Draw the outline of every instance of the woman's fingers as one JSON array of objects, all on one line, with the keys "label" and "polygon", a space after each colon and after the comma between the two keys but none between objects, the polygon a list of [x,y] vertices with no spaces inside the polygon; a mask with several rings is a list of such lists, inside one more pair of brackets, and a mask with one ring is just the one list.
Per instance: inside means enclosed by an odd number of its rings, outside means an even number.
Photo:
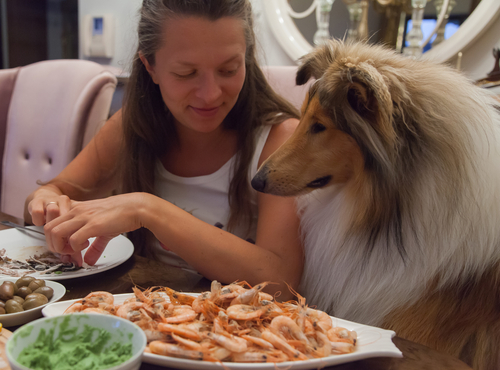
[{"label": "woman's fingers", "polygon": [[45,210],[44,201],[41,199],[35,199],[30,202],[28,206],[28,210],[31,215],[33,224],[37,226],[43,226],[45,223]]},{"label": "woman's fingers", "polygon": [[110,237],[97,237],[93,242],[85,253],[84,260],[86,263],[92,266],[96,263],[104,251],[107,245],[112,238]]},{"label": "woman's fingers", "polygon": [[71,257],[73,261],[77,266],[81,267],[83,263],[82,253],[81,252],[77,252],[72,255],[71,256]]},{"label": "woman's fingers", "polygon": [[[141,204],[143,196],[129,194],[110,197],[103,199],[81,202],[68,200],[68,211],[64,210],[65,204],[61,203],[56,206],[61,214],[46,224],[44,228],[49,249],[56,253],[73,255],[89,247],[89,238],[96,238],[90,247],[85,253],[84,261],[90,265],[94,265],[101,256],[109,241],[123,232],[128,232],[141,227],[140,220],[137,216],[135,204]],[[52,218],[52,204],[48,208]]]},{"label": "woman's fingers", "polygon": [[75,221],[73,217],[68,213],[67,213],[47,223],[44,228],[48,248],[53,252],[61,254],[68,254],[72,255],[76,252],[79,252],[87,247],[89,243],[87,239],[80,240],[79,241],[75,233],[85,224],[80,221]]},{"label": "woman's fingers", "polygon": [[55,196],[51,195],[50,197],[44,197],[40,196],[32,200],[28,206],[28,210],[31,215],[33,224],[37,226],[41,226],[70,211],[71,207],[71,202],[70,198],[64,195],[59,196]]},{"label": "woman's fingers", "polygon": [[46,223],[51,221],[56,218],[60,216],[60,210],[59,205],[57,202],[51,201],[53,202],[48,202],[45,207],[46,214],[45,217]]}]

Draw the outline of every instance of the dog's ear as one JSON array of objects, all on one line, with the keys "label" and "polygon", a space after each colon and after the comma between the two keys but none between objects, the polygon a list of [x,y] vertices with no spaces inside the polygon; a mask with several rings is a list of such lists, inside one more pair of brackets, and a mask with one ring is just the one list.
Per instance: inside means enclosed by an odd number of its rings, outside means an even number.
[{"label": "dog's ear", "polygon": [[362,116],[364,116],[369,112],[374,110],[370,106],[375,103],[372,101],[368,87],[361,82],[356,81],[352,81],[348,86],[347,93],[347,100],[352,109]]},{"label": "dog's ear", "polygon": [[334,60],[336,47],[338,42],[333,40],[320,47],[318,47],[310,53],[302,57],[299,61],[300,65],[296,74],[296,85],[303,85],[312,77],[319,79],[324,73],[328,67]]},{"label": "dog's ear", "polygon": [[389,88],[382,75],[374,66],[367,62],[359,63],[345,63],[345,72],[347,75],[347,100],[352,109],[358,113],[361,117],[369,118],[368,116],[376,115],[379,121],[389,122],[393,112],[393,105]]},{"label": "dog's ear", "polygon": [[380,164],[384,167],[390,168],[397,143],[397,137],[392,118],[394,108],[388,84],[382,75],[370,61],[359,62],[359,60],[342,60],[342,71],[336,74],[334,78],[327,73],[322,80],[323,84],[328,84],[326,91],[336,91],[342,94],[336,96],[337,102],[345,98],[343,111],[349,132],[358,140],[371,156],[375,162]]}]

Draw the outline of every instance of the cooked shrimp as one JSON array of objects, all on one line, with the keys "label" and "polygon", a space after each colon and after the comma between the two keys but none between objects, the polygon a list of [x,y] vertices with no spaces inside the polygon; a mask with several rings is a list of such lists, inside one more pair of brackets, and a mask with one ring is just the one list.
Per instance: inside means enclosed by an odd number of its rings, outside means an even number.
[{"label": "cooked shrimp", "polygon": [[101,291],[97,291],[95,292],[89,293],[86,297],[80,300],[76,301],[63,312],[66,313],[80,312],[88,308],[100,308],[104,309],[110,306],[114,308],[113,304],[114,302],[114,298],[112,294],[107,292]]},{"label": "cooked shrimp", "polygon": [[158,326],[158,330],[162,332],[167,332],[176,334],[185,338],[191,339],[192,340],[199,341],[203,338],[202,337],[199,333],[191,328],[187,327],[184,325],[175,325],[164,323],[159,323]]},{"label": "cooked shrimp", "polygon": [[133,322],[137,325],[143,330],[146,336],[148,343],[155,340],[172,341],[173,339],[171,333],[167,333],[159,331],[157,322],[148,317],[144,317],[143,319]]},{"label": "cooked shrimp", "polygon": [[192,350],[201,350],[202,347],[201,344],[195,341],[188,339],[186,339],[182,337],[175,334],[172,334],[172,338],[177,342],[182,345]]},{"label": "cooked shrimp", "polygon": [[239,320],[251,320],[259,318],[263,313],[266,309],[262,307],[258,307],[247,305],[241,304],[236,305],[229,306],[226,312],[230,319]]},{"label": "cooked shrimp", "polygon": [[273,301],[274,299],[274,297],[270,294],[264,292],[260,292],[258,293],[259,299],[259,301],[263,301],[264,300],[269,301]]},{"label": "cooked shrimp", "polygon": [[149,344],[149,348],[152,353],[189,359],[196,360],[212,360],[210,356],[202,351],[198,351],[186,349],[174,344],[167,343],[160,341],[153,341]]},{"label": "cooked shrimp", "polygon": [[208,332],[206,336],[221,346],[233,352],[243,352],[247,350],[247,342],[243,339],[230,334],[226,335],[219,334]]},{"label": "cooked shrimp", "polygon": [[271,343],[276,348],[281,350],[290,357],[291,360],[305,360],[309,359],[302,353],[290,345],[284,340],[267,329],[262,332],[262,339],[263,339]]},{"label": "cooked shrimp", "polygon": [[355,348],[354,344],[343,342],[329,342],[331,343],[331,347],[332,353],[340,354],[353,353]]},{"label": "cooked shrimp", "polygon": [[130,321],[137,321],[141,319],[144,313],[140,311],[145,307],[143,302],[131,302],[122,305],[117,309],[116,314],[117,316],[121,317]]},{"label": "cooked shrimp", "polygon": [[132,287],[132,289],[136,298],[136,301],[139,301],[144,303],[148,305],[152,302],[152,299],[146,295],[149,293],[146,291],[142,292],[139,288],[135,287]]},{"label": "cooked shrimp", "polygon": [[231,356],[232,352],[227,349],[223,347],[217,346],[215,346],[211,348],[209,352],[211,356],[220,361],[222,361],[226,359],[230,356]]},{"label": "cooked shrimp", "polygon": [[212,321],[217,317],[218,317],[219,312],[222,310],[218,305],[211,301],[211,300],[207,299],[201,303],[201,311],[204,316],[208,321]]},{"label": "cooked shrimp", "polygon": [[182,293],[169,288],[164,288],[164,290],[169,297],[171,302],[176,304],[185,305],[192,305],[192,304],[196,297]]},{"label": "cooked shrimp", "polygon": [[255,363],[264,362],[270,362],[274,363],[287,361],[289,360],[288,356],[281,351],[277,350],[270,351],[250,351],[242,353],[233,353],[231,359],[235,362],[251,362]]},{"label": "cooked shrimp", "polygon": [[259,337],[252,336],[248,335],[241,335],[241,337],[250,342],[253,344],[254,344],[265,349],[271,350],[274,349],[274,346],[269,342]]},{"label": "cooked shrimp", "polygon": [[193,301],[191,305],[192,308],[195,312],[200,313],[202,312],[203,305],[206,300],[210,298],[211,293],[209,292],[204,292],[196,297]]},{"label": "cooked shrimp", "polygon": [[333,328],[331,317],[325,312],[309,308],[302,297],[293,291],[298,300],[283,303],[275,302],[273,296],[261,291],[269,284],[265,282],[252,287],[247,282],[239,282],[224,286],[213,280],[210,290],[195,297],[181,293],[169,288],[154,287],[144,290],[133,288],[134,296],[115,306],[113,296],[107,292],[94,292],[69,306],[64,313],[79,312],[95,312],[103,314],[114,314],[133,322],[143,330],[149,343],[145,351],[158,354],[197,360],[213,361],[258,362],[277,362],[304,360],[315,357],[320,358],[332,354],[349,353],[354,351],[356,343],[356,332],[341,328]]},{"label": "cooked shrimp", "polygon": [[63,313],[64,314],[79,312],[83,311],[86,307],[82,305],[81,301],[77,301],[70,305]]},{"label": "cooked shrimp", "polygon": [[357,339],[357,333],[354,331],[349,331],[348,329],[341,327],[334,327],[329,330],[328,329],[327,335],[330,341],[335,342],[344,342],[348,343],[355,344]]},{"label": "cooked shrimp", "polygon": [[102,291],[96,291],[91,293],[90,293],[82,300],[82,304],[85,306],[92,307],[101,307],[101,305],[105,305],[105,306],[114,304],[114,298],[112,294],[108,292]]},{"label": "cooked shrimp", "polygon": [[94,307],[89,307],[91,308],[86,308],[82,311],[80,312],[85,313],[95,313],[107,315],[112,315],[114,314],[106,310],[100,308]]},{"label": "cooked shrimp", "polygon": [[332,351],[332,345],[327,335],[322,333],[318,331],[316,334],[316,336],[319,341],[318,343],[319,347],[316,349],[315,354],[318,357],[325,357],[331,355]]},{"label": "cooked shrimp", "polygon": [[317,331],[319,327],[325,333],[333,327],[331,318],[326,312],[310,308],[307,308],[306,314],[308,319],[310,319],[313,325]]},{"label": "cooked shrimp", "polygon": [[169,317],[165,318],[165,322],[170,323],[180,323],[192,321],[196,318],[198,314],[191,308],[191,306],[186,305],[183,305],[179,306],[174,306],[173,314]]},{"label": "cooked shrimp", "polygon": [[262,352],[246,352],[242,353],[233,353],[232,356],[232,360],[235,362],[244,362],[259,363],[263,363],[268,362],[268,356],[266,353]]},{"label": "cooked shrimp", "polygon": [[272,320],[270,326],[269,324],[269,329],[275,334],[282,337],[287,339],[294,338],[303,342],[307,344],[308,340],[306,336],[301,330],[297,324],[294,320],[287,316],[277,316]]},{"label": "cooked shrimp", "polygon": [[269,282],[265,282],[257,285],[250,289],[246,290],[238,295],[238,296],[231,301],[230,306],[234,305],[258,303],[259,292],[265,287],[269,284]]}]

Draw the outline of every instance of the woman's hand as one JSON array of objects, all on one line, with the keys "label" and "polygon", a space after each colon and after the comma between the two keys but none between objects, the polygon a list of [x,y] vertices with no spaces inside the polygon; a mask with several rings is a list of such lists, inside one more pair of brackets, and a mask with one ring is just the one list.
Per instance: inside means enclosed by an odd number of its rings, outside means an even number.
[{"label": "woman's hand", "polygon": [[[47,223],[44,228],[49,250],[56,253],[71,255],[75,261],[81,265],[81,251],[88,247],[83,260],[90,265],[94,265],[100,257],[110,240],[122,233],[136,230],[142,226],[139,215],[143,207],[148,195],[140,193],[130,193],[101,199],[81,202],[75,201],[70,201],[70,210]],[[89,240],[92,236],[96,238],[89,247]]]},{"label": "woman's hand", "polygon": [[50,186],[46,186],[37,190],[33,198],[28,205],[28,211],[30,214],[32,223],[37,226],[42,226],[60,216],[63,215],[69,211],[71,207],[71,202],[69,197],[65,195],[61,195],[59,191],[55,190],[55,188]]}]

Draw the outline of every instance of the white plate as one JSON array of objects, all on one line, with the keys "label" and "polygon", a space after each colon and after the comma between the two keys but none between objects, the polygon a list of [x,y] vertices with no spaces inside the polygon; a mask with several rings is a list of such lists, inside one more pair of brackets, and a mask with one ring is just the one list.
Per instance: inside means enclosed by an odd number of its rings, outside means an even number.
[{"label": "white plate", "polygon": [[[332,317],[333,325],[344,327],[349,330],[355,330],[358,335],[358,341],[356,351],[349,354],[335,355],[318,359],[280,363],[276,364],[272,363],[236,363],[230,362],[216,363],[181,359],[172,357],[163,356],[147,353],[143,354],[142,361],[147,363],[179,369],[190,369],[225,370],[229,369],[240,370],[249,370],[260,369],[264,370],[289,369],[316,369],[339,364],[375,357],[394,357],[399,358],[403,356],[401,352],[394,344],[391,338],[395,337],[395,332],[352,322]],[[50,317],[60,315],[73,303],[78,300],[72,300],[70,301],[63,301],[48,305],[42,310],[42,315]],[[119,304],[129,298],[135,294],[120,294],[115,296],[115,304]],[[186,294],[198,295],[192,293]]]},{"label": "white plate", "polygon": [[[38,318],[42,316],[42,309],[49,305],[58,301],[63,297],[66,291],[65,287],[61,284],[53,281],[45,280],[46,286],[50,287],[54,290],[53,295],[47,304],[21,312],[17,313],[6,314],[0,315],[0,322],[4,327],[8,327],[21,325],[31,321]],[[10,281],[15,282],[20,278],[14,278],[0,277],[0,285],[5,281]]]},{"label": "white plate", "polygon": [[[29,275],[37,278],[41,278],[45,280],[64,280],[91,275],[105,271],[117,266],[128,260],[133,253],[134,249],[132,242],[124,236],[120,235],[110,241],[99,259],[94,266],[91,266],[74,271],[63,272],[59,274],[52,273],[48,274],[41,272],[30,273]],[[0,230],[0,250],[5,248],[5,256],[24,262],[28,258],[41,253],[48,251],[44,235],[32,232],[15,229]],[[30,227],[39,230],[43,230],[42,228]],[[8,275],[0,274],[0,278]],[[88,240],[92,242],[94,238]]]}]

